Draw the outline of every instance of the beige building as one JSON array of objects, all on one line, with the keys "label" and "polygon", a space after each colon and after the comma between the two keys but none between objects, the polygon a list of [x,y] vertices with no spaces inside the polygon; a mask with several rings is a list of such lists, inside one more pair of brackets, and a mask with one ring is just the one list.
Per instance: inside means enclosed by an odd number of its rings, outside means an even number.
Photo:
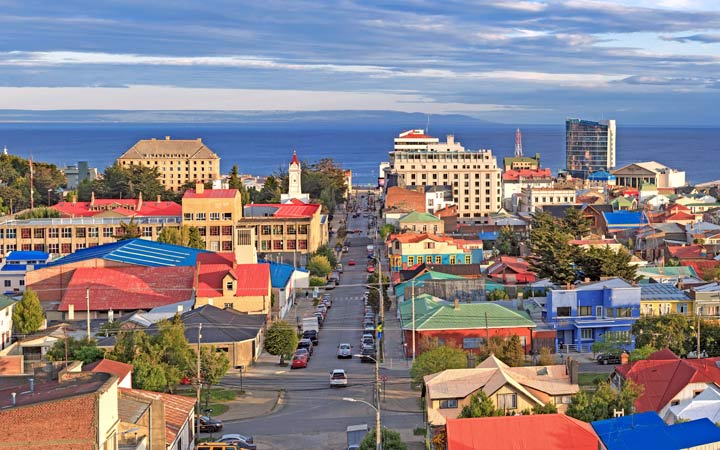
[{"label": "beige building", "polygon": [[140,140],[116,160],[120,168],[135,165],[157,168],[159,175],[159,179],[166,189],[177,191],[188,182],[206,182],[215,180],[220,178],[220,157],[205,145],[201,139],[191,140],[174,140],[166,135],[165,140],[151,139]]},{"label": "beige building", "polygon": [[182,199],[182,224],[198,228],[199,232],[206,244],[206,249],[213,251],[222,251],[226,252],[234,250],[234,235],[235,225],[242,219],[242,200],[238,189],[206,189],[202,183],[197,183],[196,188],[187,190]]},{"label": "beige building", "polygon": [[519,210],[521,212],[534,212],[539,208],[546,206],[575,204],[576,200],[576,191],[573,189],[561,189],[553,187],[536,187],[529,185],[521,188]]},{"label": "beige building", "polygon": [[395,141],[394,149],[390,154],[390,166],[389,173],[397,176],[397,185],[403,187],[426,186],[450,186],[453,201],[458,207],[458,221],[470,223],[483,222],[484,219],[501,208],[501,170],[497,165],[497,161],[490,150],[468,151],[451,135],[447,136],[447,142],[442,142],[424,134],[422,130],[411,130],[400,135]]}]

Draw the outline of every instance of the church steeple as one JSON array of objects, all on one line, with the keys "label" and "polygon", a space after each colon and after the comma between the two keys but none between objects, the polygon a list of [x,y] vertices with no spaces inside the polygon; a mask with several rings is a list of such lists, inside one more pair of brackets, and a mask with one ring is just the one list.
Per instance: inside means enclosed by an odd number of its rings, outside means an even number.
[{"label": "church steeple", "polygon": [[298,160],[297,157],[296,150],[293,150],[293,155],[292,160],[290,164],[291,166],[294,165],[300,165]]},{"label": "church steeple", "polygon": [[309,195],[302,193],[302,184],[301,180],[302,170],[301,165],[298,160],[296,151],[294,149],[292,159],[288,168],[288,194],[281,194],[281,201],[284,203],[293,199],[300,200],[306,203],[309,203]]}]

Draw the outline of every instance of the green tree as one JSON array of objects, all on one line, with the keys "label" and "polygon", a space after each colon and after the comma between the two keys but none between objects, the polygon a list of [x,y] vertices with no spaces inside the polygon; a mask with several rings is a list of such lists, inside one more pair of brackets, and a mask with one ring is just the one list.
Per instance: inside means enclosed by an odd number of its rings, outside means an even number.
[{"label": "green tree", "polygon": [[180,229],[172,227],[164,227],[158,235],[157,241],[169,244],[201,249],[205,249],[205,243],[202,239],[197,228],[184,225]]},{"label": "green tree", "polygon": [[590,221],[585,217],[580,209],[573,207],[565,209],[565,215],[562,220],[564,226],[568,233],[575,239],[581,239],[590,233]]},{"label": "green tree", "polygon": [[[385,428],[381,428],[381,440],[382,444],[381,446],[383,450],[407,450],[407,445],[403,443],[400,435],[398,432]],[[376,432],[374,427],[365,436],[358,450],[376,450]]]},{"label": "green tree", "polygon": [[551,403],[546,403],[548,404],[542,405],[543,406],[537,405],[533,406],[532,411],[533,414],[554,414],[558,413],[558,411],[556,405]]},{"label": "green tree", "polygon": [[495,243],[495,247],[500,255],[519,256],[520,254],[520,241],[517,234],[508,226],[503,226],[500,230],[499,234]]},{"label": "green tree", "polygon": [[385,241],[389,235],[395,232],[396,232],[396,228],[394,225],[390,224],[385,224],[380,227],[379,232],[380,238],[381,236],[382,241]]},{"label": "green tree", "polygon": [[38,330],[42,326],[44,318],[43,310],[37,294],[32,289],[27,289],[23,294],[21,300],[14,305],[12,317],[14,327],[17,333],[24,335],[31,334]]},{"label": "green tree", "polygon": [[332,272],[333,268],[328,260],[325,256],[320,255],[316,255],[311,257],[307,264],[307,268],[312,276],[325,277]]},{"label": "green tree", "polygon": [[84,364],[88,364],[103,358],[105,352],[97,347],[97,342],[93,339],[76,339],[70,336],[65,339],[56,341],[46,354],[49,361],[65,361],[65,351],[67,346],[68,361],[74,361],[78,360],[83,362]]},{"label": "green tree", "polygon": [[378,288],[379,286],[382,291],[384,296],[383,301],[383,305],[386,312],[391,308],[391,299],[384,293],[387,293],[389,286],[389,278],[387,275],[383,275],[382,280],[382,285],[380,286],[377,272],[368,275],[368,284],[369,288],[368,295],[368,303],[376,313],[380,310],[380,300]]},{"label": "green tree", "polygon": [[531,248],[533,255],[530,259],[531,268],[537,273],[540,278],[550,278],[554,283],[562,285],[571,285],[576,279],[575,261],[576,249],[569,244],[572,236],[547,213],[542,212],[534,216],[530,233],[531,243]]},{"label": "green tree", "polygon": [[265,350],[270,354],[276,356],[280,356],[280,365],[284,365],[285,358],[291,356],[297,346],[298,340],[297,332],[294,327],[285,321],[277,321],[270,326],[265,337]]},{"label": "green tree", "polygon": [[281,196],[281,188],[278,179],[274,176],[270,175],[272,176],[268,176],[261,190],[259,191],[257,201],[259,203],[279,203]]},{"label": "green tree", "polygon": [[326,257],[329,263],[332,268],[336,267],[338,262],[334,250],[326,245],[322,245],[315,251],[314,255],[322,256]]},{"label": "green tree", "polygon": [[636,347],[651,346],[658,349],[668,348],[678,355],[684,355],[692,348],[692,344],[689,338],[692,334],[692,326],[687,316],[679,314],[665,314],[658,316],[645,316],[640,318],[632,325],[631,332],[636,338]]},{"label": "green tree", "polygon": [[230,189],[237,189],[240,193],[242,204],[245,205],[250,203],[250,194],[248,190],[245,186],[242,180],[239,176],[238,166],[234,164],[231,170],[229,178],[228,183]]},{"label": "green tree", "polygon": [[205,386],[206,391],[205,404],[207,410],[212,387],[218,383],[227,372],[230,366],[226,353],[218,351],[214,346],[202,346],[200,353],[200,379]]},{"label": "green tree", "polygon": [[568,408],[566,414],[579,420],[587,422],[602,420],[613,417],[614,410],[624,410],[626,415],[632,413],[635,402],[642,393],[642,386],[635,384],[630,380],[626,380],[622,388],[619,392],[611,388],[607,382],[603,382],[599,383],[596,392],[591,396],[582,390],[576,394]]},{"label": "green tree", "polygon": [[631,263],[632,255],[627,251],[623,249],[618,251],[612,250],[607,246],[603,248],[592,247],[586,250],[580,250],[576,259],[576,263],[583,276],[591,280],[596,281],[606,277],[619,277],[631,282],[639,281],[637,274],[637,266]]},{"label": "green tree", "polygon": [[182,240],[180,231],[178,228],[170,227],[164,227],[158,235],[157,240],[159,242],[174,245],[182,245]]},{"label": "green tree", "polygon": [[701,276],[704,281],[720,281],[720,267],[716,266],[714,267],[708,267],[702,270]]},{"label": "green tree", "polygon": [[520,367],[525,365],[525,354],[520,339],[517,335],[513,335],[503,343],[503,352],[500,358],[503,362],[512,367]]},{"label": "green tree", "polygon": [[457,418],[476,418],[483,417],[504,416],[505,412],[502,410],[497,408],[490,398],[489,399],[481,389],[478,393],[472,395],[469,403],[465,406],[463,408]]},{"label": "green tree", "polygon": [[117,241],[132,239],[138,238],[142,236],[142,232],[139,225],[134,221],[134,217],[131,217],[129,222],[120,221],[120,227],[122,231],[121,234],[114,236]]},{"label": "green tree", "polygon": [[411,367],[410,372],[411,378],[415,384],[419,384],[423,382],[424,376],[432,374],[449,369],[467,368],[467,357],[465,353],[462,349],[442,346],[424,352],[417,356]]},{"label": "green tree", "polygon": [[647,345],[640,347],[636,348],[630,352],[629,357],[629,362],[635,362],[635,361],[647,359],[649,355],[657,351],[655,348],[649,345]]},{"label": "green tree", "polygon": [[608,338],[607,333],[595,341],[592,345],[592,351],[597,354],[606,353],[616,354],[621,352],[623,348],[629,344],[629,341],[622,340],[614,338]]}]

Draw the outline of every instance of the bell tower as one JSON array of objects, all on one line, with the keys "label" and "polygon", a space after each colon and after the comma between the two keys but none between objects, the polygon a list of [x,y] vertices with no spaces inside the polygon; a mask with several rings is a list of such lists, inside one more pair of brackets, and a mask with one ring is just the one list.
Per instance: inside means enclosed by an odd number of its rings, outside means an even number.
[{"label": "bell tower", "polygon": [[299,200],[305,203],[310,203],[309,195],[302,193],[301,175],[302,169],[297,157],[296,151],[293,151],[293,156],[288,169],[288,194],[281,194],[281,203],[288,203],[294,199]]}]

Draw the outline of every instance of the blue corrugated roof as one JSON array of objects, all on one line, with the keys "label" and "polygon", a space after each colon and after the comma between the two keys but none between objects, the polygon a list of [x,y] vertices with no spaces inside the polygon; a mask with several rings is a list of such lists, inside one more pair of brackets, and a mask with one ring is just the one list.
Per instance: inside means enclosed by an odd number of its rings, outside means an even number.
[{"label": "blue corrugated roof", "polygon": [[6,259],[8,262],[13,261],[44,261],[49,258],[49,254],[45,252],[39,251],[13,251],[9,253]]},{"label": "blue corrugated roof", "polygon": [[636,227],[647,222],[646,218],[642,212],[628,211],[617,211],[611,213],[603,212],[603,216],[604,216],[608,226],[619,226]]},{"label": "blue corrugated roof", "polygon": [[666,425],[656,412],[648,412],[594,422],[590,423],[608,450],[629,450],[645,448],[651,448],[655,450],[675,450],[720,442],[720,429],[706,418],[673,425]]},{"label": "blue corrugated roof", "polygon": [[150,267],[175,266],[195,266],[196,258],[199,253],[205,253],[209,251],[168,244],[136,238],[79,250],[72,254],[51,262],[48,266],[60,265],[97,258]]},{"label": "blue corrugated roof", "polygon": [[484,232],[479,232],[477,237],[481,240],[487,240],[492,241],[497,240],[497,238],[499,234],[499,232],[493,231],[488,231]]},{"label": "blue corrugated roof", "polygon": [[615,180],[616,176],[613,175],[606,171],[599,171],[593,173],[589,176],[589,180],[598,181],[611,180]]},{"label": "blue corrugated roof", "polygon": [[6,264],[0,268],[0,271],[23,271],[27,270],[27,265],[25,264]]},{"label": "blue corrugated roof", "polygon": [[278,263],[273,262],[264,260],[259,260],[258,263],[265,263],[270,265],[269,270],[270,268],[271,283],[273,288],[284,289],[288,284],[292,275],[294,270],[295,270],[293,266],[288,264]]},{"label": "blue corrugated roof", "polygon": [[672,285],[664,283],[653,283],[641,286],[641,300],[691,300],[686,293]]}]

